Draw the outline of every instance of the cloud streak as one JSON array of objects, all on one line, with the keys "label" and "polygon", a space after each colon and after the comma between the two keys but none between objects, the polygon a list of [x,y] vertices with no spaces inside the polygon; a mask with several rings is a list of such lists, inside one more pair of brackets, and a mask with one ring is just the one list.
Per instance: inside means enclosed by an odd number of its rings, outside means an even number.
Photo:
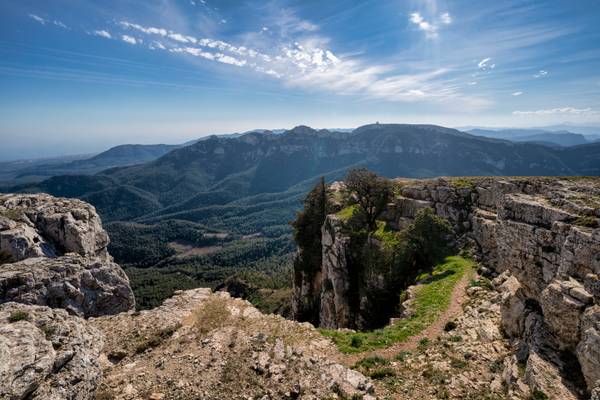
[{"label": "cloud streak", "polygon": [[571,107],[563,107],[561,108],[543,109],[532,111],[514,111],[512,115],[551,115],[555,114],[576,115],[596,115],[600,112],[587,108],[579,109]]}]

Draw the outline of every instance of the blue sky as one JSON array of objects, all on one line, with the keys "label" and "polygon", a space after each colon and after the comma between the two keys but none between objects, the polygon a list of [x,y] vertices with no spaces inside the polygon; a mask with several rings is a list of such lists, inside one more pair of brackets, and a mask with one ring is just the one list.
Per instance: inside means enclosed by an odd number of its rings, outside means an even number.
[{"label": "blue sky", "polygon": [[352,127],[371,122],[432,123],[448,126],[480,125],[495,126],[540,126],[558,123],[600,124],[600,2],[596,0],[558,1],[453,1],[431,0],[397,1],[230,1],[190,0],[168,1],[5,0],[0,3],[0,129],[0,159],[97,151],[119,143],[175,143],[199,136],[261,128],[286,128],[301,124],[319,128]]}]

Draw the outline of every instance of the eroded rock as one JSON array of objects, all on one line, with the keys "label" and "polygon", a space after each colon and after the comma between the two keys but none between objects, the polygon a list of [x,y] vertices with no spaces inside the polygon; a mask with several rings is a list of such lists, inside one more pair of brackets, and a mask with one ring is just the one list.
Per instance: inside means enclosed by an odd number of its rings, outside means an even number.
[{"label": "eroded rock", "polygon": [[0,398],[19,399],[60,400],[65,399],[93,399],[101,373],[98,359],[102,345],[102,335],[82,319],[70,315],[64,310],[45,307],[11,303],[0,304]]},{"label": "eroded rock", "polygon": [[55,258],[31,258],[15,263],[1,265],[0,270],[0,303],[12,301],[26,304],[43,305],[55,308],[63,308],[75,315],[86,317],[113,314],[133,309],[135,305],[134,297],[127,277],[121,268],[113,262],[99,258],[85,258],[78,255],[72,254]]}]

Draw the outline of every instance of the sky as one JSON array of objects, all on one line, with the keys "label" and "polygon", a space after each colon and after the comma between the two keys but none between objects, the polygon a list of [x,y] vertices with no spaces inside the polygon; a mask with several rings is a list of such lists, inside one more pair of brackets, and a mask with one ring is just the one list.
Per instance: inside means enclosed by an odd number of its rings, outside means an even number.
[{"label": "sky", "polygon": [[307,0],[295,1],[273,0],[98,0],[4,0],[0,2],[0,160],[96,152],[122,143],[178,143],[206,135],[307,125],[317,128],[350,128],[373,122],[437,124],[447,126],[543,126],[561,123],[600,125],[600,0],[499,1],[439,0]]}]

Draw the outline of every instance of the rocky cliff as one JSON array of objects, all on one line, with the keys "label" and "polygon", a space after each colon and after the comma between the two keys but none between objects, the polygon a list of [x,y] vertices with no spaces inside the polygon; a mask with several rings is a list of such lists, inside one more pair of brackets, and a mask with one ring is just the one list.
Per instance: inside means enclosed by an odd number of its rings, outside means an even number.
[{"label": "rocky cliff", "polygon": [[53,400],[74,399],[268,399],[291,398],[321,399],[336,396],[372,398],[373,385],[361,374],[330,360],[335,347],[310,324],[299,324],[274,315],[264,315],[245,301],[231,298],[225,293],[213,294],[209,288],[180,292],[156,309],[134,313],[134,297],[126,275],[107,252],[108,238],[93,207],[81,201],[57,198],[45,195],[2,195],[0,203],[0,398]]},{"label": "rocky cliff", "polygon": [[[589,178],[450,178],[429,180],[395,180],[395,197],[379,218],[397,230],[410,223],[420,208],[430,207],[438,215],[448,219],[463,242],[470,242],[486,273],[503,276],[497,286],[502,285],[502,325],[504,333],[513,339],[515,351],[514,364],[522,365],[526,371],[526,381],[533,388],[550,390],[547,386],[560,385],[561,379],[586,385],[589,391],[600,385],[600,283],[600,230],[597,225],[600,214],[600,180]],[[319,282],[304,283],[304,287],[319,287],[320,319],[322,326],[337,328],[345,326],[350,308],[348,293],[351,278],[347,269],[348,239],[341,228],[343,221],[339,215],[329,215],[322,229],[323,262],[319,273],[315,275]],[[295,287],[295,299],[304,297],[303,288]],[[550,384],[542,375],[556,376]],[[338,192],[344,185],[336,185]]]},{"label": "rocky cliff", "polygon": [[72,314],[86,317],[113,314],[134,308],[134,297],[127,277],[119,266],[113,262],[107,250],[109,239],[101,224],[100,219],[92,206],[79,200],[55,198],[47,195],[1,195],[0,200],[0,251],[3,255],[4,263],[0,268],[0,303],[12,301],[25,304],[44,305],[54,308],[64,308]]}]

